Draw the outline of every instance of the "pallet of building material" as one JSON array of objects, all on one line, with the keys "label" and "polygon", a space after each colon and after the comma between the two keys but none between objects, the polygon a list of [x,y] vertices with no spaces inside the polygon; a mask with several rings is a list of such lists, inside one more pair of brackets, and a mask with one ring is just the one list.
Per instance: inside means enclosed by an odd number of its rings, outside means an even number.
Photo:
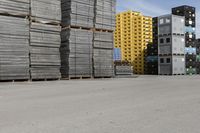
[{"label": "pallet of building material", "polygon": [[61,63],[62,65],[61,70],[62,76],[63,78],[74,77],[91,77],[92,75],[92,48],[93,32],[89,30],[77,29],[69,28],[71,29],[64,29],[61,34],[62,42],[60,50],[61,54]]},{"label": "pallet of building material", "polygon": [[109,49],[93,49],[93,65],[94,77],[113,77],[114,75],[114,71],[113,56],[113,50]]},{"label": "pallet of building material", "polygon": [[116,6],[116,0],[96,0],[95,7],[95,28],[100,29],[114,30],[115,26],[115,22]]},{"label": "pallet of building material", "polygon": [[56,25],[50,25],[38,23],[31,23],[30,30],[30,56],[31,76],[32,80],[45,79],[55,79],[60,78],[61,75],[59,71],[58,70],[60,69],[61,65],[60,54],[60,50],[59,50],[61,42],[60,34],[61,30],[61,27]]},{"label": "pallet of building material", "polygon": [[31,79],[34,80],[47,80],[56,79],[60,79],[61,77],[60,71],[60,67],[58,66],[35,66],[30,68],[31,75]]},{"label": "pallet of building material", "polygon": [[133,73],[132,67],[129,65],[116,65],[115,68],[115,75],[132,75]]},{"label": "pallet of building material", "polygon": [[28,16],[29,14],[29,4],[30,6],[29,0],[1,0],[0,3],[0,14],[6,15],[21,16],[21,17]]},{"label": "pallet of building material", "polygon": [[62,0],[61,4],[62,6],[62,24],[64,27],[67,26],[71,25],[73,26],[88,27],[92,28],[93,27],[94,15],[94,0]]},{"label": "pallet of building material", "polygon": [[33,23],[32,21],[30,29],[30,39],[31,43],[30,44],[31,46],[46,47],[52,47],[59,48],[60,46],[61,40],[60,36],[61,28],[60,26],[52,25],[43,24],[39,23]]},{"label": "pallet of building material", "polygon": [[31,4],[30,3],[31,15],[30,13],[31,17],[31,20],[37,22],[49,24],[60,24],[61,22],[61,0],[30,0]]},{"label": "pallet of building material", "polygon": [[113,37],[113,33],[111,32],[107,32],[95,31],[94,34],[94,48],[100,48],[113,49],[114,46],[113,41],[114,43]]},{"label": "pallet of building material", "polygon": [[29,29],[29,22],[27,19],[14,17],[8,16],[0,16],[0,23],[1,27],[0,34],[0,80],[25,80],[29,79]]},{"label": "pallet of building material", "polygon": [[45,66],[60,66],[60,57],[59,48],[43,47],[38,47],[30,46],[30,51],[31,57],[30,55],[31,66],[36,66],[40,65]]}]

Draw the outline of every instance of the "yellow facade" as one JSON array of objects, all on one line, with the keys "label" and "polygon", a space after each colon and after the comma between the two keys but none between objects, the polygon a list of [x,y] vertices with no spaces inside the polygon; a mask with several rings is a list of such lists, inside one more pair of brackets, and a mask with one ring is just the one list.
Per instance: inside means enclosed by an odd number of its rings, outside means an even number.
[{"label": "yellow facade", "polygon": [[145,56],[146,56],[145,51],[146,48],[148,43],[152,42],[152,19],[151,17],[143,16],[140,12],[128,11],[127,12],[123,12],[116,15],[116,21],[115,40],[115,47],[117,48],[121,48],[121,53],[123,62],[124,61],[129,61],[133,65],[134,73],[137,74],[144,74]]}]

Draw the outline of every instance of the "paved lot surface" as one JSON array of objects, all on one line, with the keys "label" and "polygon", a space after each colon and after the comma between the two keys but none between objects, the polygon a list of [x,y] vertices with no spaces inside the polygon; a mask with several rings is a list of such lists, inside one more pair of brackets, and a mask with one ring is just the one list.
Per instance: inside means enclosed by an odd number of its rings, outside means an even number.
[{"label": "paved lot surface", "polygon": [[25,83],[0,83],[0,133],[199,133],[200,131],[200,76],[185,77],[181,76],[177,77],[171,77],[143,76],[138,78],[122,79],[89,80],[62,81]]}]

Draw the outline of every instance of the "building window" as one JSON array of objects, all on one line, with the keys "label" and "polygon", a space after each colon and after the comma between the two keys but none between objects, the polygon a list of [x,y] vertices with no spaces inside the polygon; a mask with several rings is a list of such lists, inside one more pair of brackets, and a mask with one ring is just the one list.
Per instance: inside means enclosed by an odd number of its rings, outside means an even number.
[{"label": "building window", "polygon": [[171,59],[169,58],[167,58],[167,63],[171,63]]},{"label": "building window", "polygon": [[171,39],[170,38],[166,38],[166,42],[169,43],[170,43]]},{"label": "building window", "polygon": [[164,38],[160,39],[160,43],[164,43],[164,39],[162,39]]},{"label": "building window", "polygon": [[160,19],[160,24],[163,24],[164,23],[164,19]]},{"label": "building window", "polygon": [[166,23],[170,23],[171,22],[170,18],[166,18]]},{"label": "building window", "polygon": [[164,63],[164,59],[162,57],[160,60],[160,63]]}]

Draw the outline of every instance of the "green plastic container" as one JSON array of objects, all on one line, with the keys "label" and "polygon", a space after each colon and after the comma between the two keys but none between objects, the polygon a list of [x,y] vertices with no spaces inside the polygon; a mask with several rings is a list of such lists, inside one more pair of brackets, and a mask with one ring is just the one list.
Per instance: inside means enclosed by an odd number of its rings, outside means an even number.
[{"label": "green plastic container", "polygon": [[196,58],[199,63],[200,61],[200,55],[197,55]]},{"label": "green plastic container", "polygon": [[188,75],[192,75],[196,74],[196,68],[186,68],[186,74]]}]

